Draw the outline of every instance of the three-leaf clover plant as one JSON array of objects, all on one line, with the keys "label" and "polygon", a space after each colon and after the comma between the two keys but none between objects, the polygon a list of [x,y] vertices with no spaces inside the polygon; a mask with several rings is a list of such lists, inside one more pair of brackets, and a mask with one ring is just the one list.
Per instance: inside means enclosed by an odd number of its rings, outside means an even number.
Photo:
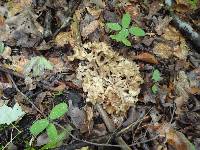
[{"label": "three-leaf clover plant", "polygon": [[[61,103],[57,105],[51,110],[51,111],[48,117],[48,118],[38,120],[34,122],[30,128],[30,131],[32,135],[36,136],[38,135],[46,129],[49,140],[48,144],[46,146],[45,144],[45,149],[48,148],[52,148],[56,146],[56,144],[61,141],[64,134],[64,132],[58,134],[58,132],[53,122],[53,120],[57,119],[63,116],[68,110],[68,105],[65,103]],[[68,130],[70,129],[65,129]]]},{"label": "three-leaf clover plant", "polygon": [[118,41],[116,42],[121,42],[127,46],[131,46],[131,42],[128,39],[129,34],[140,37],[143,36],[145,36],[145,31],[139,27],[131,26],[130,28],[131,21],[131,17],[129,13],[127,13],[123,15],[122,19],[121,24],[117,23],[106,23],[107,27],[112,30],[118,32],[118,33],[114,35],[110,35],[110,36],[112,39]]}]

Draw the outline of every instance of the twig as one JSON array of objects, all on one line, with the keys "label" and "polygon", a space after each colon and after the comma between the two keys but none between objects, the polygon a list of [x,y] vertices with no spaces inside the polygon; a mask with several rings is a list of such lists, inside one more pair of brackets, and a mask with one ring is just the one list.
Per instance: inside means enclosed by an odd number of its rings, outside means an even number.
[{"label": "twig", "polygon": [[18,92],[22,95],[24,99],[26,99],[35,109],[36,110],[45,117],[46,117],[44,113],[39,110],[41,109],[38,109],[34,103],[23,93],[21,92],[15,83],[15,82],[9,73],[8,75],[7,73],[7,76],[12,83],[17,92]]},{"label": "twig", "polygon": [[196,48],[197,52],[200,53],[200,49],[199,51],[200,45],[200,34],[195,31],[189,23],[185,22],[178,17],[173,11],[172,8],[173,3],[172,0],[165,0],[165,3],[170,13],[170,16],[173,18],[172,21],[175,27],[179,29],[185,36],[187,39],[191,41]]},{"label": "twig", "polygon": [[[115,129],[114,126],[113,122],[111,121],[106,112],[105,112],[100,104],[96,104],[96,107],[101,116],[104,121],[104,122],[106,125],[106,126],[110,132],[114,132]],[[115,141],[116,139],[116,141],[119,145],[124,146],[120,148],[123,150],[131,150],[131,149],[125,142],[122,138],[123,137],[116,137]]]},{"label": "twig", "polygon": [[1,149],[4,150],[8,147],[8,146],[11,142],[12,144],[12,142],[18,135],[22,133],[21,131],[17,133],[18,134],[13,137],[11,137],[11,140]]},{"label": "twig", "polygon": [[[74,149],[81,148],[82,146],[82,145],[86,146],[91,145],[97,146],[108,147],[112,147],[125,148],[128,146],[124,145],[116,145],[101,143],[96,143],[96,141],[99,141],[107,139],[111,136],[109,135],[108,135],[98,138],[90,140],[92,141],[82,140],[80,139],[71,134],[71,133],[62,126],[59,124],[55,122],[54,123],[54,124],[66,131],[74,140],[81,142],[81,143],[73,144],[75,143],[71,144],[74,146],[70,146],[70,144],[66,145],[63,145],[58,148],[60,150],[67,150],[65,149],[70,150],[67,148],[69,148],[73,147]],[[159,136],[160,135],[156,135],[156,136],[150,139],[140,142],[136,142],[132,144],[128,145],[129,146],[134,146],[140,144],[146,143],[154,140],[158,138]],[[86,144],[84,144],[82,143],[84,143]]]},{"label": "twig", "polygon": [[109,132],[113,132],[115,130],[113,122],[111,121],[106,112],[105,112],[100,104],[96,104],[96,107],[101,116],[104,121],[105,124],[109,131]]}]

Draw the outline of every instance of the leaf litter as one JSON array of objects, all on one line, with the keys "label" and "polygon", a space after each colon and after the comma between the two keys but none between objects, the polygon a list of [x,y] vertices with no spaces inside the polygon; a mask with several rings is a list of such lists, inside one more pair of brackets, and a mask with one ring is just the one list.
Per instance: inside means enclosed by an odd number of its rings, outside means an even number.
[{"label": "leaf litter", "polygon": [[[47,1],[19,0],[15,1],[0,1],[0,105],[0,122],[1,126],[0,145],[5,150],[12,136],[12,147],[27,149],[46,149],[50,148],[67,149],[94,149],[102,144],[109,146],[122,143],[129,149],[167,149],[188,150],[199,149],[200,141],[198,137],[199,133],[199,112],[200,108],[199,99],[200,90],[199,71],[199,52],[192,40],[179,27],[174,20],[173,13],[186,22],[190,24],[193,30],[199,31],[198,17],[197,13],[200,5],[198,1],[182,0],[177,0],[170,9],[170,14],[165,2],[161,1],[140,1],[136,0],[130,1],[102,1],[90,0],[67,1],[61,0],[57,1],[45,0]],[[42,120],[40,130],[34,128],[35,138],[30,133],[31,125],[37,120]],[[98,109],[98,105],[102,106],[103,112]],[[59,104],[65,106],[59,109]],[[40,131],[47,130],[47,134]],[[120,34],[115,38],[115,33]],[[105,113],[108,119],[105,120]],[[68,113],[64,115],[68,108]],[[62,131],[63,127],[67,130]],[[115,31],[108,30],[109,28]]]}]

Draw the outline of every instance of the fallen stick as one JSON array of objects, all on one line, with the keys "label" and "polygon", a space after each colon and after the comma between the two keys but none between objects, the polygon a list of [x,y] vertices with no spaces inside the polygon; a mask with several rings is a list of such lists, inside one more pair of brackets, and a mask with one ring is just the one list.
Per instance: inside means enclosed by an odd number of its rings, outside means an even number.
[{"label": "fallen stick", "polygon": [[[109,117],[100,104],[96,104],[96,107],[101,116],[104,121],[105,124],[109,131],[110,132],[114,132],[115,130],[114,124],[113,123],[110,119]],[[121,147],[122,150],[131,150],[131,149],[122,138],[121,135],[120,137],[116,137],[115,141],[120,145],[124,147]]]},{"label": "fallen stick", "polygon": [[194,46],[196,51],[199,53],[200,53],[200,34],[194,30],[190,24],[185,22],[178,17],[172,10],[172,4],[173,4],[172,0],[165,0],[165,3],[167,6],[168,11],[169,9],[170,15],[173,19],[172,20],[173,25],[179,30],[180,30],[182,34],[186,37],[186,39],[190,40],[193,45]]}]

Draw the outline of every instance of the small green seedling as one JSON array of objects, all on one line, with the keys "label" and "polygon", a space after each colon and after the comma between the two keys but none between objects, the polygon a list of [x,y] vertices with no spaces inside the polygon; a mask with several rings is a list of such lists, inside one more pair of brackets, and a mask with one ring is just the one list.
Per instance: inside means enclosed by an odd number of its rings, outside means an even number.
[{"label": "small green seedling", "polygon": [[156,94],[158,90],[158,82],[162,79],[160,73],[158,69],[156,69],[153,71],[152,78],[152,79],[154,83],[152,87],[153,88],[151,88],[153,93]]},{"label": "small green seedling", "polygon": [[129,27],[131,22],[131,18],[130,14],[127,13],[123,15],[121,24],[117,23],[106,23],[107,27],[114,31],[118,31],[118,33],[114,35],[110,35],[110,36],[112,39],[118,41],[116,42],[121,42],[127,46],[131,46],[131,42],[127,39],[129,35],[129,34],[133,34],[132,35],[140,37],[141,36],[145,36],[145,31],[139,27],[135,27],[133,26]]},{"label": "small green seedling", "polygon": [[[30,126],[30,131],[32,135],[36,136],[38,135],[46,129],[49,140],[48,144],[44,146],[44,148],[42,149],[52,148],[56,147],[56,144],[62,140],[66,135],[67,134],[66,132],[62,132],[59,134],[53,122],[53,120],[57,119],[63,116],[68,110],[68,105],[65,103],[61,103],[57,105],[51,110],[51,111],[48,117],[49,118],[42,119],[35,121],[31,127]],[[65,129],[68,131],[70,131],[70,129]]]}]

